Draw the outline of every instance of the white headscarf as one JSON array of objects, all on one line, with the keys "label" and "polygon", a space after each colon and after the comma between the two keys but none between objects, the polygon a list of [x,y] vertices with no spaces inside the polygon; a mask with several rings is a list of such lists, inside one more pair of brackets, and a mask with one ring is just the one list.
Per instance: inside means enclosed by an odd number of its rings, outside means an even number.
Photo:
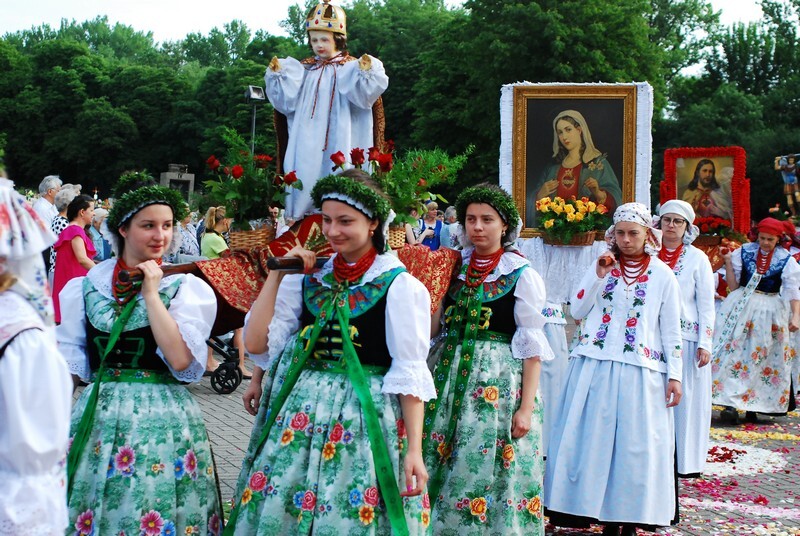
[{"label": "white headscarf", "polygon": [[46,325],[54,325],[54,311],[42,252],[48,249],[56,240],[54,235],[24,198],[13,189],[13,182],[0,177],[0,274],[11,273],[18,281],[10,288],[31,303]]},{"label": "white headscarf", "polygon": [[[674,199],[666,202],[661,206],[658,212],[660,217],[666,214],[677,214],[682,217],[688,222],[682,240],[685,245],[690,245],[697,237],[700,233],[699,228],[693,224],[695,217],[695,213],[691,205],[687,202],[680,200]],[[660,228],[660,218],[654,220],[653,224]]]},{"label": "white headscarf", "polygon": [[640,203],[630,202],[619,206],[615,211],[613,218],[613,223],[608,229],[605,234],[605,238],[608,245],[612,247],[616,244],[615,229],[617,223],[622,222],[632,222],[641,225],[647,229],[647,237],[645,243],[645,252],[650,255],[656,255],[662,247],[662,234],[661,230],[654,228],[650,210],[644,205]]}]

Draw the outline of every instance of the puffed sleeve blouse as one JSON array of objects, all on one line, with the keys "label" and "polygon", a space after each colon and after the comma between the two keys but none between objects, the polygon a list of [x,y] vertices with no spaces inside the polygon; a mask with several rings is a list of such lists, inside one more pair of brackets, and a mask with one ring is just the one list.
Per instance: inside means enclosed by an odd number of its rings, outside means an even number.
[{"label": "puffed sleeve blouse", "polygon": [[[390,285],[386,295],[385,329],[387,346],[392,362],[384,378],[382,390],[383,394],[403,394],[416,396],[425,402],[436,397],[432,377],[426,363],[429,347],[430,323],[430,296],[423,284],[406,272],[401,272]],[[268,330],[268,348],[264,354],[250,354],[251,359],[261,368],[268,370],[274,360],[281,355],[292,337],[299,331],[303,305],[302,274],[292,274],[284,277],[280,284],[276,300],[275,313]],[[367,284],[386,271],[402,265],[393,255],[377,255],[376,260],[360,281],[359,285]],[[332,270],[332,258],[320,271],[310,276],[325,285],[324,276]],[[245,331],[250,321],[249,312],[245,321]]]}]

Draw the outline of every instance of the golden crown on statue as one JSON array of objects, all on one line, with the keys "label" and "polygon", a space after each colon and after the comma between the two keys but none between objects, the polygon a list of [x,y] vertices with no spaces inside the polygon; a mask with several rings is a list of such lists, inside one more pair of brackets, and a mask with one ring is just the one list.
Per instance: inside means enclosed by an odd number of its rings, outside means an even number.
[{"label": "golden crown on statue", "polygon": [[328,31],[341,34],[346,35],[346,16],[344,11],[341,7],[330,4],[328,0],[325,0],[310,10],[306,18],[306,30],[309,31],[313,30]]}]

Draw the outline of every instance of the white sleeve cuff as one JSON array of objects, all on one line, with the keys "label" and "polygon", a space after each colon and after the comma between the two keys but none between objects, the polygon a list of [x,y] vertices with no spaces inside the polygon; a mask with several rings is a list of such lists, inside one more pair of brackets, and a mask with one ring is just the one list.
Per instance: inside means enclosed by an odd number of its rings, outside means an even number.
[{"label": "white sleeve cuff", "polygon": [[193,358],[191,364],[185,369],[181,371],[176,371],[165,358],[163,351],[159,348],[157,353],[167,366],[174,377],[181,382],[196,382],[201,380],[205,370],[208,350],[206,342],[210,335],[216,316],[217,305],[215,294],[209,285],[194,275],[186,274],[177,293],[170,303],[169,314],[176,322],[180,335],[187,346]]},{"label": "white sleeve cuff", "polygon": [[539,358],[542,361],[550,361],[555,357],[551,348],[547,340],[543,330],[531,328],[518,328],[512,338],[511,347],[513,357],[517,359]]},{"label": "white sleeve cuff", "polygon": [[432,376],[425,361],[398,360],[394,358],[389,370],[384,377],[382,391],[385,394],[408,395],[415,396],[425,402],[437,398]]}]

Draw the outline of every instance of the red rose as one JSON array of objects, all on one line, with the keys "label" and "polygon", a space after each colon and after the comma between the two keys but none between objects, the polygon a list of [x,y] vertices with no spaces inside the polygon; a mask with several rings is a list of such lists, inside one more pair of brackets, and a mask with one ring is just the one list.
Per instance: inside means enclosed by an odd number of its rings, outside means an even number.
[{"label": "red rose", "polygon": [[709,230],[709,225],[705,223],[704,222],[701,226],[701,232],[708,232]]},{"label": "red rose", "polygon": [[215,155],[212,154],[206,161],[206,163],[210,166],[217,160],[215,156]]},{"label": "red rose", "polygon": [[258,492],[263,490],[266,486],[268,479],[262,471],[258,471],[252,475],[249,481],[249,486],[252,491]]},{"label": "red rose", "polygon": [[611,275],[614,277],[620,277],[621,273],[619,269],[615,268],[613,270],[612,268]]},{"label": "red rose", "polygon": [[244,170],[242,166],[237,164],[238,165],[234,165],[231,171],[232,177],[235,179],[239,179],[244,174]]},{"label": "red rose", "polygon": [[343,167],[346,162],[345,156],[340,150],[330,156],[330,160],[334,163],[332,170],[335,170],[340,167]]},{"label": "red rose", "polygon": [[379,155],[381,154],[379,148],[373,146],[368,149],[368,160],[373,161],[377,160]]},{"label": "red rose", "polygon": [[344,428],[338,421],[334,426],[329,435],[329,440],[334,443],[338,443],[342,438],[344,432]]},{"label": "red rose", "polygon": [[611,319],[611,316],[608,314],[604,314],[602,318],[602,322],[605,323],[609,323]]},{"label": "red rose", "polygon": [[223,169],[223,173],[226,175],[230,175],[231,171],[229,167],[227,166],[226,165]]},{"label": "red rose", "polygon": [[309,511],[313,511],[316,505],[316,497],[314,493],[310,491],[306,491],[303,498],[302,505],[302,510]]},{"label": "red rose", "polygon": [[640,283],[648,282],[649,278],[646,274],[641,276],[640,276],[637,281]]},{"label": "red rose", "polygon": [[420,178],[417,184],[417,186],[424,187],[427,185],[427,181],[423,178]]},{"label": "red rose", "polygon": [[578,292],[577,297],[578,299],[582,299],[583,298],[585,294],[585,290],[583,289],[582,289]]},{"label": "red rose", "polygon": [[216,171],[220,166],[221,165],[219,160],[213,155],[211,155],[207,160],[206,162],[208,166],[212,171]]},{"label": "red rose", "polygon": [[364,150],[359,148],[355,148],[350,151],[350,157],[352,166],[360,166],[365,163],[365,159]]},{"label": "red rose", "polygon": [[274,159],[269,155],[261,154],[254,157],[256,167],[263,169],[268,167],[268,164]]},{"label": "red rose", "polygon": [[403,419],[398,419],[396,424],[397,426],[398,437],[399,439],[403,439],[407,437],[407,434],[405,424]]},{"label": "red rose", "polygon": [[637,324],[637,319],[635,318],[629,318],[626,323],[627,327],[635,327]]},{"label": "red rose", "polygon": [[298,412],[292,419],[290,422],[290,427],[295,430],[298,431],[304,430],[308,425],[310,421],[309,417],[303,412]]},{"label": "red rose", "polygon": [[379,496],[378,491],[376,487],[370,487],[365,490],[363,496],[364,503],[369,506],[374,507],[378,505],[379,500]]},{"label": "red rose", "polygon": [[391,170],[393,166],[393,157],[391,153],[382,153],[377,156],[377,161],[381,171],[383,172],[387,172]]},{"label": "red rose", "polygon": [[290,185],[297,181],[299,179],[298,178],[295,171],[293,171],[289,173],[285,175],[284,174],[283,180],[286,185]]}]

